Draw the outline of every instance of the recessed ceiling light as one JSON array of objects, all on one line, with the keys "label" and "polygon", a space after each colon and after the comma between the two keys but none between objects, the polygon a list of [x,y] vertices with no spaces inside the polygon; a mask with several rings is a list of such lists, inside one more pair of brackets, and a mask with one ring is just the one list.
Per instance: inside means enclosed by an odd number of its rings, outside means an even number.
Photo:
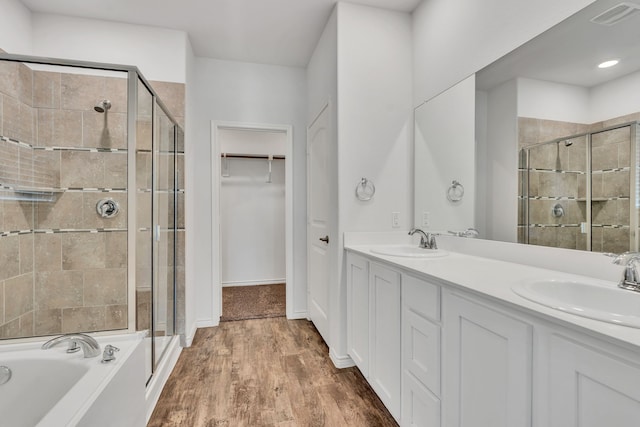
[{"label": "recessed ceiling light", "polygon": [[604,62],[603,62],[598,65],[598,68],[607,68],[612,67],[618,64],[619,62],[619,60],[609,60]]}]

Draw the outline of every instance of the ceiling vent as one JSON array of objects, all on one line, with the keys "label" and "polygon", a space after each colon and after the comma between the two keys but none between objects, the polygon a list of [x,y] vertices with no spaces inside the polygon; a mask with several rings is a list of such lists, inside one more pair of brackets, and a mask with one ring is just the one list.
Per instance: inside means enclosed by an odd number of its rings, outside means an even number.
[{"label": "ceiling vent", "polygon": [[635,4],[627,2],[623,2],[611,8],[591,19],[591,22],[598,24],[609,26],[613,25],[639,12],[640,12],[640,5]]}]

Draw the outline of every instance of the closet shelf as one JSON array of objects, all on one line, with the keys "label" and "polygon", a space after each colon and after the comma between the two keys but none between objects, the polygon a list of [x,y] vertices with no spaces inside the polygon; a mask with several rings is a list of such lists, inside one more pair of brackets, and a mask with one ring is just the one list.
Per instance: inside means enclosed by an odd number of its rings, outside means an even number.
[{"label": "closet shelf", "polygon": [[[254,154],[240,154],[226,153],[222,153],[220,157],[223,158],[236,158],[259,159],[269,159],[270,155]],[[285,155],[274,155],[270,157],[275,160],[277,160],[275,159],[281,160],[285,159]]]}]

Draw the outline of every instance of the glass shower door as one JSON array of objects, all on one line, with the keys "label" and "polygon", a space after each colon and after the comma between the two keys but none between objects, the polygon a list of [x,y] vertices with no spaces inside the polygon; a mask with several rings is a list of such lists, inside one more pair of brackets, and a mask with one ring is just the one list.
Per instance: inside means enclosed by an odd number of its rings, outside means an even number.
[{"label": "glass shower door", "polygon": [[175,331],[175,232],[175,161],[176,157],[175,126],[160,106],[155,104],[156,129],[155,142],[153,150],[154,165],[153,182],[153,214],[154,228],[153,259],[154,263],[153,274],[153,355],[155,367],[163,355]]}]

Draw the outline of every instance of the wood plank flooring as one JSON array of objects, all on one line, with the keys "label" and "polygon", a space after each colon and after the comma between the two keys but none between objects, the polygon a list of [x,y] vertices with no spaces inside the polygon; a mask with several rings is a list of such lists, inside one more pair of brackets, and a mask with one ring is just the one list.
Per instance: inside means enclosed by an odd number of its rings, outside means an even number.
[{"label": "wood plank flooring", "polygon": [[218,327],[198,330],[192,346],[183,350],[179,360],[164,389],[149,423],[149,427],[185,426],[196,427],[285,426],[337,427],[349,426],[398,426],[356,368],[336,369],[328,357],[328,348],[311,323],[305,320],[288,320],[284,318],[269,318],[220,323]]}]

